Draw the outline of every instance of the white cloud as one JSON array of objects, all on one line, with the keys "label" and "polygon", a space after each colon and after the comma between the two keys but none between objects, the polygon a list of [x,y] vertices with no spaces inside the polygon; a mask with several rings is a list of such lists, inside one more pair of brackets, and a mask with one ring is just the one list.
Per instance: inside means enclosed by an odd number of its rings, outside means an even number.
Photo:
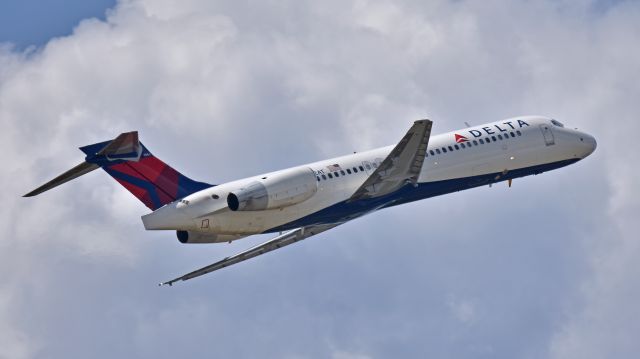
[{"label": "white cloud", "polygon": [[[640,6],[634,2],[552,1],[537,2],[387,1],[266,2],[122,0],[105,21],[82,21],[71,36],[51,40],[45,47],[20,54],[7,45],[0,45],[0,108],[3,202],[0,208],[0,269],[8,277],[0,286],[0,357],[76,356],[173,356],[186,352],[192,356],[337,357],[633,357],[637,352],[640,255],[634,224],[640,210],[639,174],[631,135],[640,130],[636,120],[640,55],[635,44],[640,25]],[[600,144],[595,154],[582,163],[552,173],[516,181],[514,189],[483,188],[384,211],[304,243],[168,291],[158,290],[152,284],[249,245],[178,246],[173,234],[144,232],[138,218],[146,209],[102,173],[93,173],[31,200],[18,196],[83,159],[76,147],[110,138],[122,131],[138,129],[146,145],[160,157],[195,178],[215,182],[395,142],[413,121],[426,116],[435,121],[435,132],[526,113],[549,114],[595,134]]]},{"label": "white cloud", "polygon": [[35,354],[38,348],[38,343],[34,342],[28,335],[17,328],[16,323],[18,320],[13,312],[14,306],[8,298],[9,292],[4,287],[0,287],[0,314],[4,320],[0,324],[0,349],[0,358],[13,358],[17,359],[30,358]]}]

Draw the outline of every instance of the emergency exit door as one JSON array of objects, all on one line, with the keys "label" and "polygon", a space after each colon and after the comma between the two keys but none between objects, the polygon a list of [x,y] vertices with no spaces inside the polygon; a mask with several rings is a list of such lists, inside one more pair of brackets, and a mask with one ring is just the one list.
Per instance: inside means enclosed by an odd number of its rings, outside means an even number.
[{"label": "emergency exit door", "polygon": [[550,146],[555,144],[554,136],[552,131],[549,125],[544,124],[540,126],[545,142],[546,146]]}]

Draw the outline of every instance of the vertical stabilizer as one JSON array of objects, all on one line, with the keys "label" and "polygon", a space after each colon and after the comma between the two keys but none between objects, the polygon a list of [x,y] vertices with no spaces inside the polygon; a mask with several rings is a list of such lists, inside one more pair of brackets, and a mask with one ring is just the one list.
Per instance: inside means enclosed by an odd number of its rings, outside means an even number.
[{"label": "vertical stabilizer", "polygon": [[195,181],[185,176],[150,153],[139,140],[137,131],[121,134],[113,140],[92,144],[80,148],[86,155],[85,161],[77,166],[25,195],[25,197],[34,196],[96,169],[100,167],[104,170],[149,208],[155,210],[165,205],[195,192],[211,187],[212,185],[202,182]]}]

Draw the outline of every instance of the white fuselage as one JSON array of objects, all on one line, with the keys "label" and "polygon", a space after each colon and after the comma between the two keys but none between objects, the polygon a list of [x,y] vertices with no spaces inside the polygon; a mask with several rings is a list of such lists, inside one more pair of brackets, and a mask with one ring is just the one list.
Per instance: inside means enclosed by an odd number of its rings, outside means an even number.
[{"label": "white fuselage", "polygon": [[388,197],[388,202],[383,204],[371,201],[360,205],[341,206],[356,191],[387,156],[395,146],[389,146],[298,166],[293,169],[308,168],[316,174],[317,190],[302,202],[280,208],[256,211],[231,211],[227,203],[229,193],[255,182],[265,181],[290,169],[264,174],[218,185],[190,195],[183,199],[167,205],[142,218],[146,229],[179,230],[202,234],[203,238],[214,235],[220,241],[228,241],[252,234],[287,229],[305,221],[311,223],[315,220],[321,222],[335,210],[336,217],[331,220],[339,220],[340,216],[349,216],[349,211],[364,211],[369,205],[371,210],[441,194],[537,173],[564,166],[587,156],[595,149],[596,143],[593,137],[585,133],[563,127],[556,121],[549,118],[528,116],[505,120],[433,136],[429,140],[426,158],[415,189],[407,189],[399,198]]}]

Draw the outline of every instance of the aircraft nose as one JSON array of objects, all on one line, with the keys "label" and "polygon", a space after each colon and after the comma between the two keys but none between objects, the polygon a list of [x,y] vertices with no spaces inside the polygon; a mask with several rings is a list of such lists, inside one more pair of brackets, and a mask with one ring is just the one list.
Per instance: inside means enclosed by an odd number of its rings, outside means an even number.
[{"label": "aircraft nose", "polygon": [[597,146],[597,142],[594,137],[590,135],[585,133],[581,133],[580,135],[580,139],[579,139],[582,145],[583,149],[583,153],[582,158],[584,158],[588,156],[595,151],[595,150]]}]

